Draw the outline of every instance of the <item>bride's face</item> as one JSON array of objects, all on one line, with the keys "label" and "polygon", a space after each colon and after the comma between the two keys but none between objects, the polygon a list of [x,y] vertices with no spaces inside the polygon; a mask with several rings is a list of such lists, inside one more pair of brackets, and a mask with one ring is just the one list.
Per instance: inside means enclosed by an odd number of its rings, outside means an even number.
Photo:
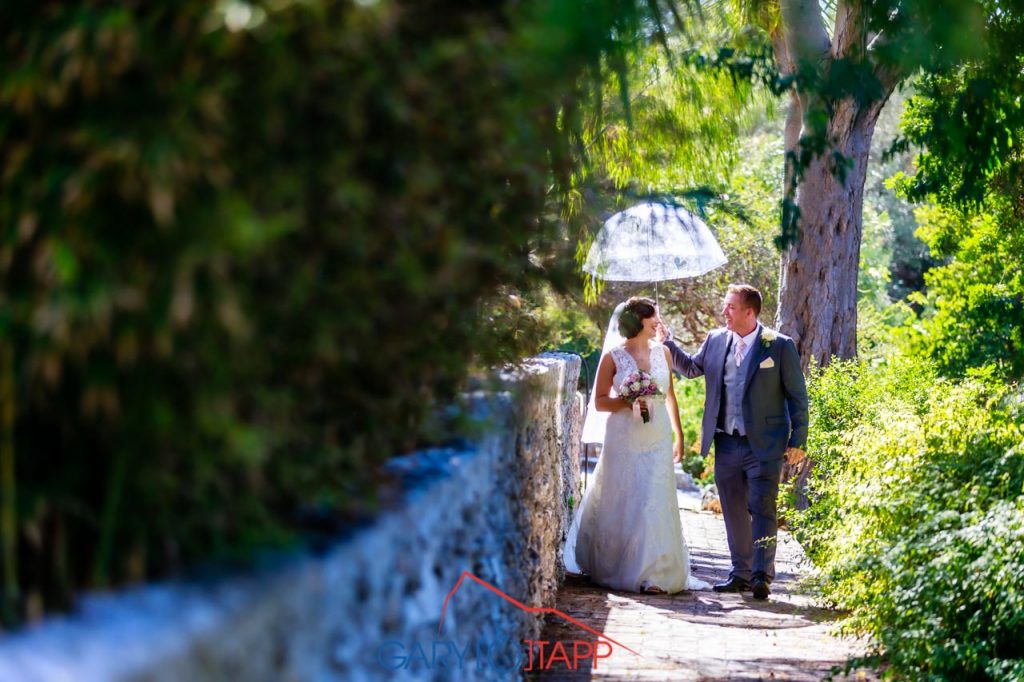
[{"label": "bride's face", "polygon": [[657,315],[653,315],[650,317],[642,320],[643,327],[638,336],[647,339],[654,338],[657,328],[658,319]]}]

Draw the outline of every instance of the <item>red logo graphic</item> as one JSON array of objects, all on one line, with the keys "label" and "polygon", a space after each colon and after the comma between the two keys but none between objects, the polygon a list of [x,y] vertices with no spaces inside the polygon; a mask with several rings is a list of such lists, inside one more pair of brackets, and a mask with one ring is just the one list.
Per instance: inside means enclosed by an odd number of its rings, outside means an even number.
[{"label": "red logo graphic", "polygon": [[[640,653],[601,633],[582,622],[557,609],[540,607],[533,607],[523,604],[506,593],[468,571],[463,571],[456,583],[445,598],[437,633],[441,634],[448,602],[461,586],[465,578],[469,578],[525,612],[540,614],[553,614],[594,635],[595,640],[571,640],[571,654],[566,649],[566,643],[560,641],[552,642],[545,640],[524,640],[523,643],[529,647],[529,662],[524,671],[551,669],[553,664],[560,662],[570,669],[576,670],[581,662],[588,659],[592,660],[593,669],[597,669],[598,659],[609,657],[613,650],[613,644],[640,657]],[[601,653],[601,645],[606,646],[606,653]],[[537,653],[536,668],[534,657],[535,649]]]}]

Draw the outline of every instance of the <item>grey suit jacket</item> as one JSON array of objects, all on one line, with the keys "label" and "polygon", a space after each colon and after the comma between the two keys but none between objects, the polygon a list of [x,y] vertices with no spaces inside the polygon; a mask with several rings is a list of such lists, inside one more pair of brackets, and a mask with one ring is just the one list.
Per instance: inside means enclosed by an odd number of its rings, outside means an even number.
[{"label": "grey suit jacket", "polygon": [[[781,458],[787,447],[805,448],[808,430],[808,396],[797,350],[792,338],[779,334],[768,344],[762,343],[763,326],[759,325],[753,346],[749,352],[757,354],[747,365],[746,385],[742,406],[745,429],[753,452],[758,459],[766,461]],[[705,377],[706,392],[702,429],[701,454],[707,455],[714,437],[722,398],[724,365],[731,332],[724,328],[713,330],[695,354],[689,355],[670,340],[665,345],[670,349],[674,371],[687,378]],[[770,358],[772,367],[761,367]]]}]

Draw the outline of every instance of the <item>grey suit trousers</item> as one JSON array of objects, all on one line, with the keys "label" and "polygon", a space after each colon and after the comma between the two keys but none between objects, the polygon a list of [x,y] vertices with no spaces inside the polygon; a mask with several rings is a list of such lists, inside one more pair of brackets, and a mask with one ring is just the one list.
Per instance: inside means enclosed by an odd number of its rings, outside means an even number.
[{"label": "grey suit trousers", "polygon": [[776,504],[783,462],[782,458],[764,461],[755,456],[746,437],[729,435],[720,432],[715,434],[715,481],[718,488],[732,564],[730,576],[749,581],[758,577],[769,582],[774,581],[777,538]]}]

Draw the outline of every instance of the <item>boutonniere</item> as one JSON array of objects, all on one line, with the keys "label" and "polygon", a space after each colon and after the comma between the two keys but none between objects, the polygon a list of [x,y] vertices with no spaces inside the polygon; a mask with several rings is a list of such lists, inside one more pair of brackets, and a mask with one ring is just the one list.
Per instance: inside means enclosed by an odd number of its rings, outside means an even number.
[{"label": "boutonniere", "polygon": [[771,343],[775,341],[777,337],[777,333],[773,330],[768,328],[763,328],[761,335],[761,341],[762,345],[766,348],[770,347]]}]

